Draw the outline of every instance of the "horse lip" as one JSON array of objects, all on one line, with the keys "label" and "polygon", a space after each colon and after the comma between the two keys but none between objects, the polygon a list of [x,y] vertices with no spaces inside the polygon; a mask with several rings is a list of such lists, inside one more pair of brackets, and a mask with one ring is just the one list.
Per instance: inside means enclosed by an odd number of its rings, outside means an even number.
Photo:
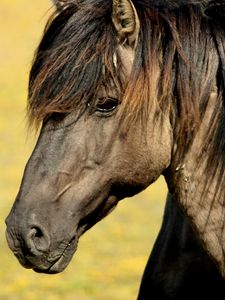
[{"label": "horse lip", "polygon": [[23,252],[20,247],[15,241],[12,236],[12,232],[7,228],[5,233],[6,239],[6,240],[10,249],[11,249],[13,253],[16,257],[21,265],[25,268],[30,269],[32,268],[32,265],[23,254]]},{"label": "horse lip", "polygon": [[33,268],[34,271],[38,273],[54,274],[62,272],[67,266],[71,260],[73,255],[75,252],[77,248],[78,240],[77,238],[73,237],[69,243],[67,245],[64,250],[54,261],[52,265],[46,269],[44,267],[43,269],[39,267],[40,268]]}]

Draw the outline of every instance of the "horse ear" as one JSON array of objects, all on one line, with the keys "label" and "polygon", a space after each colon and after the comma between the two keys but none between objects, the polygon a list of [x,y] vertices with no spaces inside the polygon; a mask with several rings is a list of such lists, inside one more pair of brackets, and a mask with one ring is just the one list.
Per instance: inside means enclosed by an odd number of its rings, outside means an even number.
[{"label": "horse ear", "polygon": [[63,6],[65,6],[65,3],[69,1],[63,0],[52,0],[53,4],[56,6],[57,10],[60,10],[58,11],[62,10]]},{"label": "horse ear", "polygon": [[120,42],[124,44],[125,45],[135,48],[137,44],[139,32],[140,30],[140,24],[137,12],[131,0],[113,0],[112,15],[112,21],[117,32]]}]

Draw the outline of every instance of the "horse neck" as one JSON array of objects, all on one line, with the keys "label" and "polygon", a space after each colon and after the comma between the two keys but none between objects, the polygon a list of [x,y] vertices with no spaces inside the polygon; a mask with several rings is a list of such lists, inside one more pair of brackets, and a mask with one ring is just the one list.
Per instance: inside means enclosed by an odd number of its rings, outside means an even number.
[{"label": "horse neck", "polygon": [[[225,235],[224,212],[225,212],[224,203],[225,195],[224,188],[220,187],[220,191],[218,193],[218,182],[224,183],[224,173],[221,180],[221,172],[217,171],[209,178],[208,170],[209,152],[205,147],[207,133],[212,129],[207,127],[215,113],[215,104],[219,99],[216,90],[211,93],[204,117],[189,149],[181,161],[176,160],[179,155],[177,155],[172,164],[172,166],[166,175],[166,179],[168,183],[169,189],[179,202],[181,206],[192,222],[203,245],[203,246],[216,263],[222,274],[225,278],[225,263],[224,259],[225,247]],[[215,124],[219,117],[217,112],[217,117],[215,117]]]}]

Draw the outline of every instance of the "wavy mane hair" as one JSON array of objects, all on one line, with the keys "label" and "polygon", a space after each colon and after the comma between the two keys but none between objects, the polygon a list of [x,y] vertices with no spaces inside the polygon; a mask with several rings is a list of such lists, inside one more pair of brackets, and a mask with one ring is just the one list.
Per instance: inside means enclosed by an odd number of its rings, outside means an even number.
[{"label": "wavy mane hair", "polygon": [[[113,57],[118,45],[117,36],[111,20],[112,6],[112,0],[76,0],[66,2],[62,10],[52,16],[47,25],[41,42],[36,52],[30,75],[29,90],[28,113],[31,124],[41,122],[54,113],[69,113],[75,110],[84,111],[88,102],[94,105],[96,91],[102,83],[110,88],[113,81],[113,87],[118,93],[118,97],[122,97],[124,120],[130,124],[141,118],[143,124],[150,113],[152,102],[156,103],[159,109],[163,111],[171,111],[171,122],[177,135],[179,155],[184,156],[189,147],[205,113],[211,92],[217,88],[218,97],[215,106],[213,115],[208,126],[209,130],[205,139],[205,149],[202,149],[202,156],[205,150],[209,155],[207,170],[212,178],[218,171],[220,180],[217,184],[223,194],[225,189],[225,176],[224,172],[225,164],[225,1],[173,1],[133,0],[140,20],[140,32],[133,69],[129,82],[123,83],[122,61],[118,61],[117,69],[113,62]],[[160,64],[160,74],[156,90],[155,85],[155,78],[156,62]],[[103,61],[106,72],[102,72]]]}]

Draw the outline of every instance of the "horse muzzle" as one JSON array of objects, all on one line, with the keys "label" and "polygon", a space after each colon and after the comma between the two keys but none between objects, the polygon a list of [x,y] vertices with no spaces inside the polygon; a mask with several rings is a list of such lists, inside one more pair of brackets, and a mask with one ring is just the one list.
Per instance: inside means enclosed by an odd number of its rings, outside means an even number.
[{"label": "horse muzzle", "polygon": [[67,266],[72,258],[73,255],[77,248],[78,239],[74,237],[66,241],[64,240],[57,245],[52,242],[49,234],[45,227],[41,226],[34,225],[23,228],[10,224],[10,218],[8,217],[6,221],[7,227],[6,234],[6,238],[9,246],[12,251],[19,261],[23,267],[32,269],[37,272],[42,273],[46,273],[50,274],[62,272]]}]

